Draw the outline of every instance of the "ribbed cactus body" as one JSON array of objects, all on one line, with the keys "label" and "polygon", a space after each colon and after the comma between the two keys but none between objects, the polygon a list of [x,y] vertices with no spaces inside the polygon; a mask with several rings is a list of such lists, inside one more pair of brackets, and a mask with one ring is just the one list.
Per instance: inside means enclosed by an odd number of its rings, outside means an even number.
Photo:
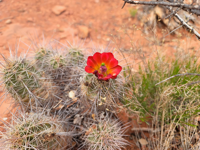
[{"label": "ribbed cactus body", "polygon": [[81,84],[81,90],[82,94],[86,96],[89,100],[93,101],[98,100],[98,103],[108,105],[112,105],[117,102],[122,95],[123,93],[122,87],[120,82],[116,80],[102,81],[98,81],[97,77],[95,75],[91,74],[88,74],[84,77],[83,78]]},{"label": "ribbed cactus body", "polygon": [[38,68],[39,68],[45,72],[45,74],[46,78],[50,78],[60,90],[57,94],[61,98],[66,98],[67,93],[71,91],[72,90],[77,90],[78,87],[80,87],[80,83],[79,79],[81,75],[81,71],[83,71],[82,67],[84,63],[84,56],[80,50],[70,48],[63,52],[64,51],[57,51],[52,49],[46,48],[41,48],[36,52],[35,57],[36,63]]},{"label": "ribbed cactus body", "polygon": [[123,138],[124,134],[124,128],[121,127],[119,122],[117,120],[105,119],[103,120],[99,120],[99,123],[97,124],[92,125],[86,133],[84,138],[85,140],[85,145],[87,145],[88,149],[91,150],[119,150],[123,148],[124,148],[125,145],[127,145],[127,141]]},{"label": "ribbed cactus body", "polygon": [[84,55],[81,50],[74,48],[70,49],[69,48],[68,57],[68,58],[72,58],[70,59],[70,63],[76,65],[80,64],[84,62]]},{"label": "ribbed cactus body", "polygon": [[10,128],[9,127],[1,140],[5,140],[5,148],[8,149],[13,149],[24,150],[31,149],[29,150],[39,149],[44,150],[42,149],[55,150],[59,150],[63,148],[63,147],[67,147],[69,141],[70,141],[71,137],[61,137],[55,134],[62,132],[64,132],[61,122],[60,122],[55,118],[50,117],[40,113],[36,114],[37,113],[30,113],[25,115],[14,120]]},{"label": "ribbed cactus body", "polygon": [[3,70],[3,75],[2,80],[4,81],[5,87],[15,100],[23,102],[29,102],[29,99],[34,95],[41,95],[38,93],[42,93],[43,91],[41,88],[40,79],[41,75],[35,68],[31,63],[24,59],[19,59],[19,60],[7,62],[5,67]]}]

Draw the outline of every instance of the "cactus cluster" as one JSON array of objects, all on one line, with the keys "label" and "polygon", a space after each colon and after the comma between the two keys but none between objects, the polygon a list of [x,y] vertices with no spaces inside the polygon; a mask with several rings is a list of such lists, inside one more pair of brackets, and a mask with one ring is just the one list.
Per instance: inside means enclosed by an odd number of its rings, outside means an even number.
[{"label": "cactus cluster", "polygon": [[58,135],[58,133],[64,132],[64,129],[61,121],[58,120],[58,119],[51,116],[45,115],[42,113],[24,113],[24,114],[21,112],[20,116],[13,118],[13,120],[10,126],[11,127],[6,128],[6,132],[7,133],[2,136],[3,142],[4,140],[6,144],[4,148],[7,149],[18,149],[22,150],[31,149],[52,149],[50,150],[57,149],[61,149],[65,147],[65,148],[69,146],[69,142],[71,137],[63,138],[64,137]]},{"label": "cactus cluster", "polygon": [[[4,57],[3,67],[1,68],[2,72],[1,81],[4,86],[5,91],[11,96],[17,105],[15,105],[16,109],[22,112],[14,115],[13,114],[12,120],[4,123],[5,125],[9,124],[5,132],[2,132],[2,137],[0,141],[5,149],[61,149],[72,148],[77,149],[82,146],[85,148],[102,150],[105,149],[122,149],[127,143],[124,137],[124,129],[120,123],[115,119],[106,116],[104,119],[98,119],[98,124],[95,116],[100,115],[99,105],[108,106],[111,108],[115,108],[123,94],[122,86],[123,80],[122,76],[120,76],[116,79],[111,79],[107,81],[99,81],[94,74],[89,74],[84,70],[87,63],[87,57],[83,50],[79,48],[75,48],[68,46],[56,49],[54,46],[34,46],[34,52],[32,57],[16,57],[16,59],[9,59]],[[107,112],[112,114],[115,112]],[[105,113],[108,110],[104,109]],[[90,109],[95,107],[97,109]],[[92,128],[93,130],[89,132]]]},{"label": "cactus cluster", "polygon": [[39,105],[41,106],[50,96],[55,89],[55,87],[53,91],[52,88],[53,88],[51,82],[48,81],[44,79],[43,74],[40,70],[37,69],[34,63],[34,61],[29,61],[28,59],[19,57],[15,59],[10,59],[4,58],[4,63],[2,68],[1,69],[2,74],[1,79],[2,83],[4,84],[4,88],[6,91],[8,93],[14,98],[16,102],[21,104],[22,105],[29,107],[29,105],[36,106],[34,105]]}]

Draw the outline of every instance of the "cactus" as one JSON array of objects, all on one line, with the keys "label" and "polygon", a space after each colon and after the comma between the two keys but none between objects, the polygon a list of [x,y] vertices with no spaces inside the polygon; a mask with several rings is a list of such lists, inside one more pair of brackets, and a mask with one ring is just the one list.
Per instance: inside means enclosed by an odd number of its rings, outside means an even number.
[{"label": "cactus", "polygon": [[4,69],[3,67],[2,70],[3,74],[1,79],[5,86],[5,88],[12,96],[16,101],[24,104],[33,103],[39,98],[45,99],[47,98],[49,93],[46,89],[47,86],[49,86],[49,83],[42,83],[41,81],[42,73],[37,70],[34,66],[34,64],[28,61],[24,58],[17,58],[17,60],[11,60],[5,59]]},{"label": "cactus", "polygon": [[[0,141],[6,149],[49,149],[62,149],[71,148],[72,144],[74,148],[80,148],[79,146],[83,144],[90,149],[121,149],[127,144],[126,140],[123,138],[125,130],[117,120],[108,118],[103,120],[99,119],[99,120],[92,119],[87,113],[95,113],[96,116],[100,112],[89,108],[94,104],[99,106],[97,107],[109,108],[106,106],[116,105],[123,93],[123,79],[115,69],[116,67],[120,68],[119,64],[112,66],[112,64],[107,62],[111,66],[107,66],[109,73],[112,77],[107,80],[100,80],[101,75],[98,78],[93,74],[86,73],[85,68],[87,63],[84,55],[80,48],[67,47],[66,53],[54,50],[54,48],[50,46],[45,47],[45,46],[40,47],[36,46],[37,48],[34,56],[34,60],[27,60],[26,56],[23,59],[19,57],[13,60],[9,60],[4,58],[5,62],[4,64],[2,81],[4,83],[7,90],[18,103],[20,107],[20,110],[24,110],[27,113],[19,113],[5,126],[6,132],[2,132],[2,138]],[[110,57],[110,61],[115,64],[119,62],[113,58],[113,53],[107,53]],[[83,127],[87,127],[94,123],[96,123],[92,126],[91,126],[84,136],[84,134]],[[85,97],[89,105],[85,105]],[[76,140],[77,145],[71,141]],[[62,122],[57,119],[62,117]],[[74,133],[74,135],[66,133],[68,132]],[[80,140],[83,135],[84,139]]]},{"label": "cactus", "polygon": [[84,54],[81,52],[82,51],[77,48],[71,48],[70,50],[69,48],[68,57],[69,55],[71,59],[72,58],[70,63],[72,64],[76,64],[76,65],[80,64],[84,62]]},{"label": "cactus", "polygon": [[42,47],[38,49],[35,54],[35,59],[37,63],[36,63],[38,68],[42,68],[42,70],[46,71],[54,69],[57,69],[62,66],[66,65],[66,61],[67,62],[63,54],[58,53],[58,52],[48,48],[44,48]]},{"label": "cactus", "polygon": [[60,90],[58,91],[60,92],[55,95],[59,95],[60,98],[64,99],[68,98],[65,96],[69,94],[66,94],[72,90],[78,90],[76,89],[80,86],[80,82],[79,80],[84,63],[84,56],[80,50],[76,48],[67,47],[67,53],[60,53],[60,51],[56,51],[50,48],[45,48],[41,47],[36,51],[35,58],[37,66],[37,68],[43,70],[44,73],[45,71],[45,76],[46,78],[50,78]]},{"label": "cactus", "polygon": [[37,50],[35,54],[35,58],[37,66],[39,66],[43,68],[47,67],[47,64],[45,62],[45,57],[48,57],[50,55],[51,51],[47,48],[42,47],[38,49]]},{"label": "cactus", "polygon": [[2,136],[1,142],[3,142],[4,146],[4,148],[9,149],[17,149],[24,150],[31,149],[29,150],[38,149],[47,149],[51,150],[55,149],[59,150],[70,145],[71,140],[71,136],[65,137],[63,137],[56,135],[62,132],[63,134],[64,130],[61,123],[58,119],[45,115],[42,113],[27,113],[22,116],[17,118],[16,115],[14,118],[12,122]]},{"label": "cactus", "polygon": [[125,128],[124,128],[120,126],[120,122],[117,121],[119,120],[113,120],[109,118],[106,118],[102,120],[98,120],[98,124],[93,124],[86,132],[84,137],[85,141],[84,145],[86,145],[88,149],[89,150],[120,150],[129,143],[123,138],[124,136]]},{"label": "cactus", "polygon": [[95,76],[91,74],[88,74],[83,77],[81,84],[81,89],[82,95],[86,96],[90,101],[93,101],[98,100],[98,104],[113,105],[118,102],[119,98],[123,95],[123,89],[121,86],[122,82],[123,84],[122,78],[118,77],[118,79],[112,80],[112,79],[108,81],[98,81],[96,77]]}]

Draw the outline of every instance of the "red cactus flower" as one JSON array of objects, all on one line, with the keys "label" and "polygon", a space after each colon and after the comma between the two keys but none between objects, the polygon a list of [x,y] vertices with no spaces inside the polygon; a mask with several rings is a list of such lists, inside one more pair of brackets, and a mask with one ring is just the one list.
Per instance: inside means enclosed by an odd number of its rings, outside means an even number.
[{"label": "red cactus flower", "polygon": [[118,61],[114,58],[113,54],[109,52],[105,53],[107,52],[102,53],[96,52],[93,56],[89,56],[87,60],[87,66],[85,67],[85,71],[89,73],[93,73],[98,79],[99,80],[101,80],[108,81],[110,78],[115,79],[120,72],[121,72],[122,68],[122,67],[118,65]]}]

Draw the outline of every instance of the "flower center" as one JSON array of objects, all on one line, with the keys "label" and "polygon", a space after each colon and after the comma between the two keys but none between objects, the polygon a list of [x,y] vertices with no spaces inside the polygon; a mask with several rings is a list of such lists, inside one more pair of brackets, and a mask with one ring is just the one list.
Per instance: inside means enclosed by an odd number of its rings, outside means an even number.
[{"label": "flower center", "polygon": [[106,68],[105,63],[102,63],[100,69],[100,73],[104,75],[106,75],[107,70],[107,66]]},{"label": "flower center", "polygon": [[103,74],[107,72],[107,67],[105,66],[101,66],[100,68],[100,72]]}]

